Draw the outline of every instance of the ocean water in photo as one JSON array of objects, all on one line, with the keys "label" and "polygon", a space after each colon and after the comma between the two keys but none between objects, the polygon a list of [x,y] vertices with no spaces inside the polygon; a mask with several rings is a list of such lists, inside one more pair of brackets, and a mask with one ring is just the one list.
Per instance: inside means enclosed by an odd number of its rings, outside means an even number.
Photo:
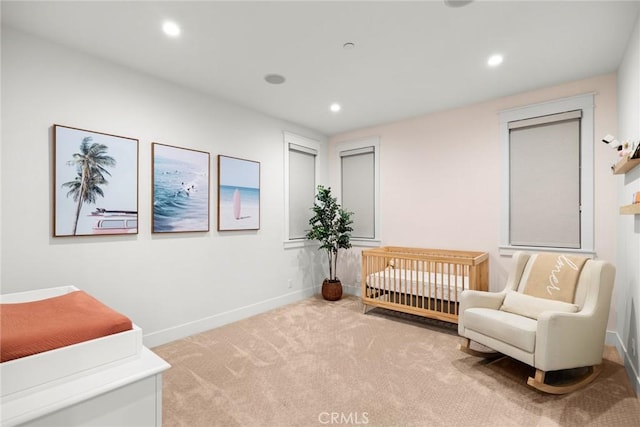
[{"label": "ocean water in photo", "polygon": [[154,232],[189,231],[208,231],[209,211],[208,197],[209,193],[208,173],[208,165],[199,165],[189,162],[156,156],[154,160]]}]

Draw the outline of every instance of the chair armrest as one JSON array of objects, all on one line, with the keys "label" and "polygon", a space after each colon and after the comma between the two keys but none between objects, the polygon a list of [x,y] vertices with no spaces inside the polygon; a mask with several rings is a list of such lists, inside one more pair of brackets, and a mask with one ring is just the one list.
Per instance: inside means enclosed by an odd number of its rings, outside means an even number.
[{"label": "chair armrest", "polygon": [[586,297],[582,310],[576,313],[543,312],[538,318],[536,337],[536,347],[534,359],[535,367],[544,371],[590,366],[601,363],[615,274],[615,267],[610,263],[603,261],[588,261],[581,274],[589,281],[589,291]]},{"label": "chair armrest", "polygon": [[500,308],[508,291],[513,290],[517,288],[526,265],[531,255],[521,251],[517,251],[513,256],[512,260],[513,266],[508,276],[506,285],[500,292],[491,292],[467,289],[462,292],[459,299],[459,313],[461,317],[465,310],[472,307],[487,308],[496,310]]},{"label": "chair armrest", "polygon": [[477,307],[494,309],[496,310],[500,308],[504,300],[506,294],[506,290],[499,292],[490,292],[474,290],[464,290],[460,296],[459,303],[458,332],[460,335],[464,335],[464,311],[469,308]]},{"label": "chair armrest", "polygon": [[474,290],[465,290],[461,293],[460,300],[460,313],[462,313],[465,309],[473,307],[478,307],[495,309],[499,309],[503,302],[506,294],[504,291],[498,292],[490,292]]},{"label": "chair armrest", "polygon": [[534,362],[535,367],[544,371],[550,371],[575,368],[596,365],[601,363],[604,347],[607,318],[602,319],[602,313],[591,311],[584,311],[576,313],[565,313],[548,311],[541,314],[538,318]]}]

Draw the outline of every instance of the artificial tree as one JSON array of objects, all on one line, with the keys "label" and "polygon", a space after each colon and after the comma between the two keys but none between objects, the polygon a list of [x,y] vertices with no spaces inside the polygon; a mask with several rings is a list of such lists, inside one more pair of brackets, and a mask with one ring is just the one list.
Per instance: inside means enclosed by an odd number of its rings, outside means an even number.
[{"label": "artificial tree", "polygon": [[337,198],[333,197],[331,193],[331,188],[318,185],[314,206],[312,207],[313,215],[309,222],[311,229],[306,233],[306,238],[312,240],[317,240],[321,243],[319,249],[326,251],[329,267],[329,276],[323,284],[323,295],[328,299],[325,293],[325,283],[336,284],[340,286],[340,297],[342,293],[342,288],[339,280],[336,276],[338,256],[340,249],[347,249],[351,247],[350,239],[351,237],[350,233],[354,229],[350,226],[353,222],[351,218],[353,213],[344,210],[337,202]]}]

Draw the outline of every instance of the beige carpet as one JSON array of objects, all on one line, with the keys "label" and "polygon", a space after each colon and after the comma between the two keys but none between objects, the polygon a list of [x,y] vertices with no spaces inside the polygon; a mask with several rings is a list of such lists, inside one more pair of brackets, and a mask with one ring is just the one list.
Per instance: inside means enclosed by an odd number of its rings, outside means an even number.
[{"label": "beige carpet", "polygon": [[350,296],[332,304],[316,297],[153,349],[173,366],[163,377],[163,421],[165,426],[319,426],[328,425],[419,426],[640,426],[640,401],[635,396],[621,364],[614,360],[605,360],[603,372],[594,383],[575,393],[563,396],[546,395],[527,387],[526,378],[533,372],[526,366],[507,358],[491,363],[465,354],[455,349],[461,341],[453,327],[376,309],[363,316],[359,299]]}]

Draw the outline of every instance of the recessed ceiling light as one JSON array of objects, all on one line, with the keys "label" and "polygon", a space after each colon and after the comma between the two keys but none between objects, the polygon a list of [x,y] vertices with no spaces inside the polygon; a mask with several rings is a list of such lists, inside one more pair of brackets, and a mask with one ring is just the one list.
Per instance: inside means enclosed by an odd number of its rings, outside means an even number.
[{"label": "recessed ceiling light", "polygon": [[499,54],[494,54],[488,58],[487,64],[492,67],[495,67],[499,65],[503,62],[503,56]]},{"label": "recessed ceiling light", "polygon": [[281,84],[285,82],[285,77],[281,75],[277,74],[269,74],[264,77],[265,81],[271,84]]},{"label": "recessed ceiling light", "polygon": [[179,36],[181,32],[180,28],[175,22],[169,21],[165,21],[163,24],[162,28],[165,34],[171,37],[175,37]]},{"label": "recessed ceiling light", "polygon": [[472,3],[473,0],[444,0],[444,3],[448,6],[453,8],[462,7]]},{"label": "recessed ceiling light", "polygon": [[341,109],[341,105],[338,103],[332,103],[330,106],[330,111],[334,112],[335,113],[340,111]]},{"label": "recessed ceiling light", "polygon": [[354,48],[355,46],[356,45],[352,42],[347,42],[343,44],[343,47],[345,50],[349,50]]}]

